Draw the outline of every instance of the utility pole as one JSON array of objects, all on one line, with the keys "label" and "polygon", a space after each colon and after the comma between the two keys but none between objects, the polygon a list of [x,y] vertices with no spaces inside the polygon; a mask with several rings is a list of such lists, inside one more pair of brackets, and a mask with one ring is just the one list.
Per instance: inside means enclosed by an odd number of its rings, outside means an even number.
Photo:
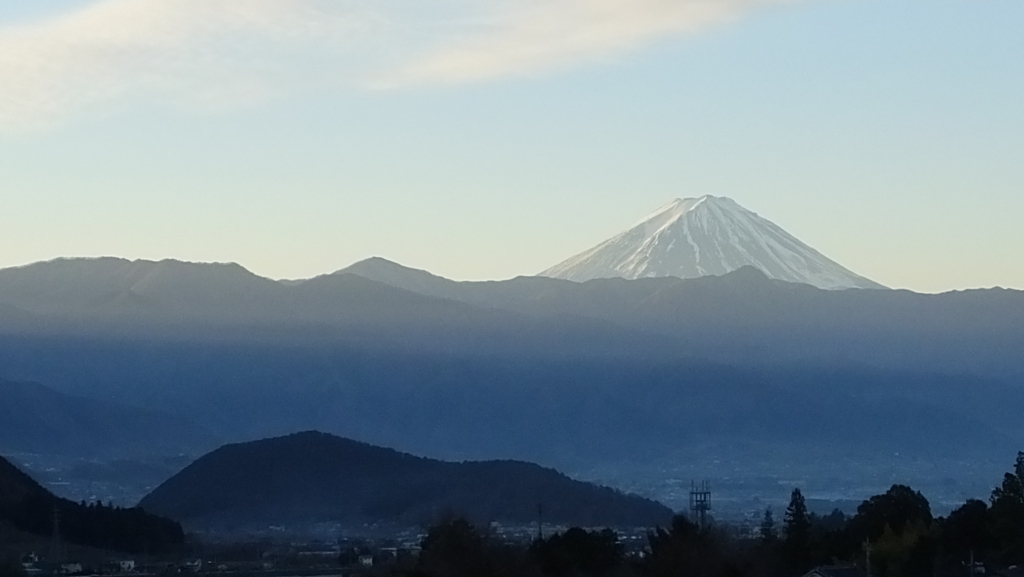
[{"label": "utility pole", "polygon": [[871,548],[870,541],[866,538],[864,543],[864,547],[866,558],[866,573],[867,577],[871,577]]},{"label": "utility pole", "polygon": [[538,522],[538,530],[537,537],[538,541],[543,541],[543,504],[539,502],[537,506]]},{"label": "utility pole", "polygon": [[53,514],[53,524],[50,557],[50,562],[55,564],[63,561],[62,556],[62,548],[60,532],[60,513],[59,509],[55,504]]}]

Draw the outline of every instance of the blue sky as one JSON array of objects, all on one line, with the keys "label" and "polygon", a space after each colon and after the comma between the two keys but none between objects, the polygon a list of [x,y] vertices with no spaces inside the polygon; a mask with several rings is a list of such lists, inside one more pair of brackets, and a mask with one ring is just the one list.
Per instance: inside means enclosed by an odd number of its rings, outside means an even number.
[{"label": "blue sky", "polygon": [[0,3],[0,267],[63,256],[107,255],[239,262],[257,273],[279,278],[312,276],[376,254],[457,279],[504,278],[537,272],[610,236],[677,196],[728,195],[860,274],[891,286],[933,291],[994,285],[1024,288],[1024,5],[1015,0],[493,0],[35,0]]}]

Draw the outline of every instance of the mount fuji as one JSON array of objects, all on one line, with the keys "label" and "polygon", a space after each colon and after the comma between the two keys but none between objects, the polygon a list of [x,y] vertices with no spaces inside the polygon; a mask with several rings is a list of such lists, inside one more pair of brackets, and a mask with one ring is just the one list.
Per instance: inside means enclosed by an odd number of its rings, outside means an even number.
[{"label": "mount fuji", "polygon": [[677,199],[661,208],[628,230],[539,274],[543,276],[580,282],[600,278],[620,278],[633,279],[655,277],[697,278],[707,276],[720,276],[747,266],[755,267],[772,279],[807,284],[830,290],[855,288],[882,289],[886,287],[850,271],[794,237],[777,225],[727,198],[707,195],[699,198]]}]

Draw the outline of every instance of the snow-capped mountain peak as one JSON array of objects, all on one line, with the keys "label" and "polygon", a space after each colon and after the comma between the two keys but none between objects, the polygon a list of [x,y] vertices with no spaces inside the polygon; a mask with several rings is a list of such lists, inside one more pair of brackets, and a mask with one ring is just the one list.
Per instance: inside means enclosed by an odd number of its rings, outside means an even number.
[{"label": "snow-capped mountain peak", "polygon": [[697,198],[675,199],[622,233],[541,273],[545,276],[577,281],[619,277],[629,279],[670,276],[685,278],[723,275],[746,266],[756,267],[772,279],[809,284],[825,289],[868,288],[885,288],[877,283],[853,273],[797,239],[773,223],[746,209],[730,198],[707,195]]}]

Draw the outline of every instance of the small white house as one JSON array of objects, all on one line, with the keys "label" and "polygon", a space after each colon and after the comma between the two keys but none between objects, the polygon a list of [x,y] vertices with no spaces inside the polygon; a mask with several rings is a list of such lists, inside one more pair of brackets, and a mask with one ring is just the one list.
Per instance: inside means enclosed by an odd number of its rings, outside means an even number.
[{"label": "small white house", "polygon": [[122,560],[118,562],[119,570],[123,573],[127,573],[136,571],[136,564],[134,560]]}]

